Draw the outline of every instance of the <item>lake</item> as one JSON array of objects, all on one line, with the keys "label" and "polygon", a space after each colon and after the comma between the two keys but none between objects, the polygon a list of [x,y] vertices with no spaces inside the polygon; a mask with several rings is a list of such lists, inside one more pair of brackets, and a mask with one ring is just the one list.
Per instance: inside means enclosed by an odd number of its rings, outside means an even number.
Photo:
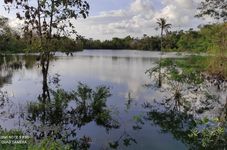
[{"label": "lake", "polygon": [[[143,150],[148,149],[163,150],[188,149],[187,133],[178,125],[173,126],[174,118],[178,117],[178,123],[181,116],[167,116],[163,114],[155,112],[153,108],[148,108],[147,104],[154,104],[159,100],[162,93],[158,88],[150,86],[154,81],[145,73],[147,69],[154,67],[161,53],[157,52],[118,50],[83,50],[85,51],[75,53],[71,56],[67,56],[62,53],[58,53],[51,59],[49,68],[48,79],[48,87],[53,91],[60,89],[64,89],[64,91],[72,91],[82,84],[94,90],[100,86],[108,88],[111,95],[107,96],[106,107],[103,103],[103,110],[106,113],[98,112],[99,115],[104,115],[101,120],[94,115],[88,118],[90,110],[83,114],[76,111],[68,111],[72,108],[79,109],[78,105],[71,101],[66,104],[52,103],[50,109],[55,109],[50,114],[48,110],[43,111],[37,107],[29,108],[30,104],[42,105],[38,104],[43,92],[42,72],[41,67],[36,60],[38,55],[8,55],[1,58],[1,68],[0,82],[1,94],[7,96],[7,100],[1,105],[1,119],[0,124],[2,128],[11,129],[20,129],[30,136],[34,136],[38,139],[44,136],[39,135],[42,128],[46,133],[50,130],[57,133],[52,135],[57,139],[64,137],[65,143],[69,143],[75,139],[78,141],[88,141],[90,145],[89,149],[95,150],[98,149],[110,149],[110,148]],[[163,54],[163,57],[179,58],[184,56],[174,53]],[[186,118],[184,123],[188,123]],[[45,119],[42,118],[45,113]],[[73,112],[77,112],[76,116]],[[55,130],[50,128],[57,128]]]}]

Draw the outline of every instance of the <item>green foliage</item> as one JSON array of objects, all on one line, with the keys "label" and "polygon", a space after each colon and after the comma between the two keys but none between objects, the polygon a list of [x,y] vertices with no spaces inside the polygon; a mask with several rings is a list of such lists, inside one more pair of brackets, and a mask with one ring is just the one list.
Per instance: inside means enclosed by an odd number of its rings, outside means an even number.
[{"label": "green foliage", "polygon": [[119,146],[119,142],[117,141],[113,142],[111,142],[109,143],[109,147],[113,149],[117,149]]},{"label": "green foliage", "polygon": [[193,31],[191,28],[190,30],[183,33],[179,39],[180,40],[176,42],[178,43],[176,44],[180,52],[181,51],[186,51],[201,52],[205,52],[207,49],[207,47],[201,47],[201,43],[198,42],[203,42],[203,40],[199,40],[203,37],[202,36],[199,31]]},{"label": "green foliage", "polygon": [[226,30],[226,25],[224,24],[214,24],[212,25],[206,25],[198,27],[201,29],[199,31],[195,31],[191,29],[190,30],[183,33],[177,42],[178,50],[181,51],[202,52],[204,52],[215,51],[214,47],[218,47],[218,43],[215,41],[222,39],[218,36]]},{"label": "green foliage", "polygon": [[127,147],[133,144],[137,144],[137,141],[135,139],[125,132],[120,136],[120,138],[118,140],[111,142],[108,143],[110,148],[113,149],[119,149],[120,143],[121,143],[125,146],[123,147]]},{"label": "green foliage", "polygon": [[207,70],[209,74],[216,76],[221,79],[227,79],[227,35],[227,23],[223,23],[225,24],[220,24],[213,27],[214,28],[216,32],[212,32],[210,36],[212,37],[212,40],[210,41],[211,45],[209,48],[209,52],[210,56],[207,60]]},{"label": "green foliage", "polygon": [[[0,29],[2,29],[2,31],[0,33],[0,53],[7,53],[32,52],[38,52],[42,49],[40,43],[39,39],[37,36],[33,35],[33,37],[28,40],[25,36],[21,36],[8,26],[8,19],[6,18],[1,17],[0,20]],[[66,52],[79,51],[83,49],[83,45],[81,41],[79,39],[75,40],[65,36],[63,37],[53,37],[52,40],[51,40],[47,42],[47,40],[43,39],[43,42],[47,43],[50,51],[61,51]]]},{"label": "green foliage", "polygon": [[[17,10],[16,17],[19,19],[24,21],[23,28],[22,27],[23,33],[23,37],[25,40],[25,47],[26,51],[34,50],[39,52],[43,52],[47,54],[53,51],[75,51],[75,49],[81,48],[81,44],[70,39],[64,37],[68,37],[73,34],[77,36],[77,32],[75,30],[75,26],[70,21],[75,20],[79,17],[86,18],[88,15],[89,5],[87,1],[81,0],[61,1],[63,0],[37,0],[33,3],[29,3],[27,0],[5,0],[4,3],[7,4],[12,3],[12,5],[5,5],[6,9],[10,10],[12,6]],[[62,39],[58,41],[55,39]],[[0,19],[0,24],[2,22]],[[19,50],[22,51],[22,49]]]},{"label": "green foliage", "polygon": [[[38,96],[38,101],[29,103],[26,117],[27,121],[33,123],[31,132],[36,133],[34,138],[38,139],[46,137],[44,134],[47,133],[48,137],[47,141],[41,141],[41,143],[36,142],[35,148],[39,149],[41,147],[52,148],[61,147],[61,145],[67,146],[71,149],[89,149],[91,140],[89,137],[77,138],[77,130],[83,126],[91,122],[95,122],[98,126],[102,126],[107,130],[114,128],[119,128],[119,123],[111,117],[111,112],[106,105],[107,99],[111,94],[108,88],[104,86],[100,86],[95,89],[93,89],[86,85],[81,83],[79,83],[78,87],[74,90],[68,92],[62,89],[52,90],[47,88],[43,95]],[[45,93],[49,93],[49,98],[46,97]],[[47,128],[44,133],[44,127],[48,127]],[[68,139],[69,136],[74,138],[72,139]],[[72,128],[68,128],[69,125]],[[63,150],[66,147],[62,147]]]},{"label": "green foliage", "polygon": [[[206,117],[200,119],[191,114],[187,111],[177,111],[173,109],[176,107],[171,107],[167,104],[170,100],[165,100],[161,102],[157,102],[154,104],[148,103],[143,106],[148,110],[144,119],[152,121],[155,125],[159,125],[160,129],[162,133],[171,133],[175,139],[179,140],[187,145],[188,149],[195,150],[193,149],[199,150],[212,149],[210,150],[217,149],[226,149],[226,142],[227,136],[225,126],[226,128],[226,120],[221,120],[217,118],[209,119]],[[182,103],[177,103],[177,105],[182,105]]]},{"label": "green foliage", "polygon": [[198,17],[209,16],[215,19],[220,20],[227,21],[227,13],[226,9],[227,5],[227,1],[225,0],[203,0],[200,4],[199,8],[198,6],[199,13],[195,16]]},{"label": "green foliage", "polygon": [[[206,70],[206,63],[204,62],[207,58],[206,57],[198,56],[191,56],[187,58],[177,59],[168,58],[160,60],[160,63],[163,69],[162,74],[162,76],[168,78],[166,79],[172,81],[176,81],[180,83],[197,84],[203,83],[204,79],[201,75],[202,72]],[[150,77],[156,75],[154,74],[159,72],[159,64],[156,65],[156,66],[152,68],[147,70],[146,72]]]},{"label": "green foliage", "polygon": [[173,62],[174,63],[170,64],[169,69],[170,78],[171,80],[175,80],[179,82],[184,83],[198,84],[202,83],[204,79],[202,78],[201,74],[205,69],[205,65],[204,60],[206,59],[205,57],[197,56],[193,56],[184,59],[172,60]]},{"label": "green foliage", "polygon": [[150,37],[146,35],[144,35],[141,39],[137,38],[133,38],[129,36],[128,36],[124,38],[114,38],[111,40],[100,41],[100,40],[87,39],[83,38],[82,41],[83,45],[85,49],[132,49],[149,50],[160,50],[160,38],[158,37],[154,37],[152,36]]},{"label": "green foliage", "polygon": [[[43,39],[43,42],[46,42],[49,50],[53,52],[57,52],[55,51],[62,52],[70,52],[81,51],[83,48],[83,46],[80,40],[76,40],[66,37],[54,37],[56,38],[52,38],[50,41],[45,41],[47,40]],[[39,52],[41,50],[41,46],[37,37],[34,37],[32,40],[31,44],[26,44],[27,47],[26,47],[24,51],[27,52]]]},{"label": "green foliage", "polygon": [[[223,36],[226,35],[224,31],[226,31],[226,25],[224,24],[211,24],[213,25],[208,25],[200,26],[198,30],[189,29],[188,31],[168,31],[166,35],[163,35],[162,43],[163,51],[176,51],[183,52],[181,51],[196,52],[207,52],[211,51],[213,52],[215,51],[214,47],[216,47],[216,49],[220,49],[218,42],[221,38],[220,37],[220,33],[223,33]],[[145,33],[144,36],[140,38],[135,38],[128,36],[124,38],[114,38],[111,40],[106,40],[104,41],[89,39],[82,38],[81,40],[83,44],[85,49],[128,49],[149,50],[153,51],[156,50],[160,50],[161,46],[161,37],[155,36],[147,36]]]},{"label": "green foliage", "polygon": [[28,150],[70,150],[70,147],[67,145],[65,145],[61,143],[50,138],[46,138],[42,140],[38,143],[30,143],[28,147]]},{"label": "green foliage", "polygon": [[18,33],[17,33],[9,27],[8,22],[9,21],[8,18],[2,17],[0,17],[0,53],[4,51],[5,52],[18,52],[23,49],[24,49],[25,45],[24,46],[24,42],[20,37]]},{"label": "green foliage", "polygon": [[[183,52],[181,51],[198,52],[208,52],[212,54],[222,55],[223,51],[226,55],[226,41],[223,43],[221,43],[223,38],[226,39],[226,28],[226,24],[215,24],[211,25],[200,26],[198,31],[191,29],[187,31],[177,31],[169,32],[165,35],[163,35],[162,46],[164,51],[176,51]],[[135,38],[128,36],[124,38],[114,38],[111,40],[99,41],[101,40],[86,39],[82,37],[78,38],[75,40],[70,38],[66,36],[58,36],[56,35],[50,40],[44,38],[42,43],[45,43],[49,50],[54,51],[58,51],[69,52],[76,51],[84,49],[126,49],[153,50],[161,50],[161,38],[157,36],[149,36],[145,35],[141,38]],[[35,34],[27,39],[28,37],[25,36],[21,37],[15,32],[7,26],[7,23],[1,24],[5,26],[3,34],[0,35],[0,52],[7,52],[11,53],[16,52],[38,52],[42,49],[40,41],[38,35]],[[213,64],[217,64],[217,61],[221,59],[217,58],[217,60],[214,60]],[[211,65],[211,70],[219,67]],[[7,20],[4,21],[7,22]]]},{"label": "green foliage", "polygon": [[198,141],[195,143],[198,143],[201,147],[203,149],[213,149],[219,147],[224,147],[226,146],[225,142],[226,138],[226,134],[224,126],[220,125],[223,123],[217,118],[216,118],[209,120],[209,119],[205,117],[205,118],[197,120],[196,119],[196,124],[201,127],[200,128],[195,128],[191,129],[189,134],[188,135],[189,139],[190,139],[194,141]]}]

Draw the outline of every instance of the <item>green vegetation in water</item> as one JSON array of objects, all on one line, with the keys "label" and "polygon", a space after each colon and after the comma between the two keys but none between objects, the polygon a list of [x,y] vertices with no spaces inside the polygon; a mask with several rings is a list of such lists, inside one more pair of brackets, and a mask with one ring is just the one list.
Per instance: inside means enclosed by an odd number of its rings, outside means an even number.
[{"label": "green vegetation in water", "polygon": [[[93,90],[91,88],[84,84],[79,83],[77,89],[72,91],[68,92],[62,89],[52,90],[47,88],[38,98],[38,101],[29,103],[26,108],[28,110],[24,113],[25,125],[29,128],[25,131],[21,130],[12,130],[8,131],[1,129],[0,131],[1,137],[0,149],[13,150],[22,150],[26,149],[31,150],[36,150],[43,149],[53,150],[60,149],[58,150],[85,149],[89,149],[92,139],[89,137],[77,137],[77,131],[83,126],[91,122],[95,122],[98,126],[103,127],[108,131],[113,128],[119,128],[119,123],[111,117],[111,112],[106,105],[107,99],[111,95],[109,88],[104,86],[100,86]],[[13,136],[13,138],[10,137],[6,138],[13,142],[17,139],[14,138],[27,135],[31,137],[24,140],[25,142],[24,144],[20,144],[10,143],[4,144],[3,138],[7,136]],[[49,98],[45,94],[47,93],[51,94]],[[69,103],[75,103],[69,107]],[[68,126],[72,126],[69,129]],[[18,140],[22,140],[19,137]]]},{"label": "green vegetation in water", "polygon": [[[226,147],[226,143],[227,137],[225,129],[226,121],[224,120],[222,121],[217,118],[211,119],[206,118],[202,119],[197,119],[192,115],[187,113],[187,110],[183,111],[179,111],[179,110],[174,108],[179,108],[179,106],[169,107],[169,105],[164,105],[164,109],[157,109],[157,107],[160,107],[161,103],[156,105],[157,104],[150,104],[148,103],[144,105],[144,107],[147,111],[146,117],[144,117],[145,121],[151,121],[156,125],[158,125],[162,128],[160,129],[162,133],[171,133],[176,139],[181,141],[182,142],[186,145],[188,149],[199,149],[203,150],[208,149],[222,149]],[[181,105],[181,103],[174,103],[177,105]]]},{"label": "green vegetation in water", "polygon": [[1,144],[0,145],[0,149],[7,150],[70,150],[69,146],[61,143],[50,138],[46,138],[42,139],[39,143],[35,143],[33,139],[22,133],[22,131],[16,130],[11,130],[7,131],[2,129],[0,131],[1,137],[1,141],[0,139]]},{"label": "green vegetation in water", "polygon": [[[195,84],[199,84],[203,82],[204,79],[203,78],[201,75],[202,72],[206,70],[206,66],[205,61],[207,58],[202,56],[191,56],[187,58],[176,59],[170,58],[162,59],[160,63],[162,70],[161,74],[169,80],[173,80],[182,83]],[[158,73],[159,67],[159,62],[158,62],[156,67],[149,69],[145,72],[151,76],[155,73]]]}]

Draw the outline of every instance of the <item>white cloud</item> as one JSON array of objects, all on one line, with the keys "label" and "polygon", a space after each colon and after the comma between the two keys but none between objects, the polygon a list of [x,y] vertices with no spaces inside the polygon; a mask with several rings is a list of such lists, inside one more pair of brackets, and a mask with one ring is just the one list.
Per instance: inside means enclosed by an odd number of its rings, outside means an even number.
[{"label": "white cloud", "polygon": [[156,35],[158,31],[155,31],[156,23],[157,18],[163,17],[167,19],[173,26],[173,30],[177,29],[181,29],[193,27],[197,27],[202,21],[197,19],[194,17],[196,13],[197,9],[196,9],[201,0],[163,0],[159,2],[161,6],[159,9],[155,9],[156,6],[152,3],[155,1],[147,0],[133,0],[131,4],[127,8],[118,10],[114,10],[102,12],[96,16],[92,16],[85,20],[81,20],[77,21],[78,28],[78,32],[83,35],[97,39],[109,39],[113,37],[124,37],[128,35],[137,36],[142,36],[144,33],[150,35]]},{"label": "white cloud", "polygon": [[153,5],[151,0],[133,0],[135,1],[131,4],[130,9],[132,12],[139,13],[147,11],[150,12],[148,11],[153,10]]},{"label": "white cloud", "polygon": [[23,21],[22,21],[18,19],[10,19],[9,22],[9,24],[12,28],[17,29],[21,27],[23,25]]},{"label": "white cloud", "polygon": [[196,0],[164,0],[163,3],[165,6],[159,13],[158,11],[157,17],[166,17],[173,25],[178,26],[191,26],[195,25],[194,21],[196,20],[194,17],[196,13],[195,13],[197,9],[198,3]]},{"label": "white cloud", "polygon": [[[122,9],[115,10],[105,11],[100,12],[97,16],[91,16],[86,19],[80,19],[74,22],[77,28],[78,33],[88,38],[103,39],[109,39],[113,37],[124,37],[128,35],[137,36],[141,36],[144,34],[155,35],[159,33],[155,30],[156,24],[156,19],[162,17],[167,18],[168,22],[173,25],[173,30],[194,27],[198,26],[202,21],[197,19],[194,17],[196,13],[197,9],[196,8],[201,1],[202,0],[141,0],[132,0],[131,4],[126,7],[122,7]],[[18,23],[13,20],[12,25],[14,26]]]},{"label": "white cloud", "polygon": [[152,19],[154,18],[155,12],[154,7],[151,1],[149,0],[134,0],[128,8],[119,10],[114,10],[103,12],[102,12],[97,16],[93,16],[85,20],[81,20],[77,21],[78,29],[79,33],[88,37],[92,34],[85,32],[89,29],[95,36],[91,37],[96,38],[102,39],[111,38],[115,36],[118,37],[123,37],[129,35],[138,36],[147,31],[144,31],[150,27],[147,26],[151,25]]}]

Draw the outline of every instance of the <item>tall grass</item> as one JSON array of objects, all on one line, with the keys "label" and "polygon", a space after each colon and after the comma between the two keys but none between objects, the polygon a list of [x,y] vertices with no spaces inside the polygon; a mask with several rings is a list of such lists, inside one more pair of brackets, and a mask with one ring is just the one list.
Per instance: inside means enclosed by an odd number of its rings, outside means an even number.
[{"label": "tall grass", "polygon": [[210,56],[208,58],[206,64],[207,62],[207,70],[209,74],[218,76],[227,79],[227,23],[223,23],[225,24],[216,25],[215,27],[217,32],[213,35],[212,45],[209,49]]}]

